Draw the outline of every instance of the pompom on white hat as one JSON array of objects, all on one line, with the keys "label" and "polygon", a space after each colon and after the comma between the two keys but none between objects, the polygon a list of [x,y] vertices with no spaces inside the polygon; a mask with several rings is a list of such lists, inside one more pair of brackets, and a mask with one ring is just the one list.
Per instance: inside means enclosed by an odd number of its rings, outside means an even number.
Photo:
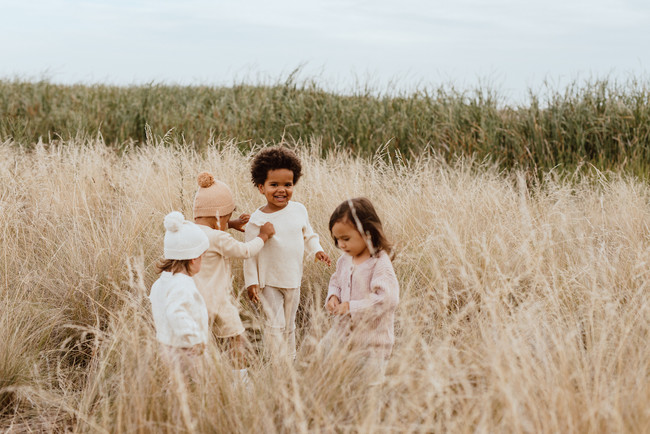
[{"label": "pompom on white hat", "polygon": [[209,241],[207,235],[194,223],[186,221],[182,213],[175,211],[165,216],[164,220],[164,224],[166,231],[164,239],[164,259],[185,260],[197,258],[203,254],[209,248]]}]

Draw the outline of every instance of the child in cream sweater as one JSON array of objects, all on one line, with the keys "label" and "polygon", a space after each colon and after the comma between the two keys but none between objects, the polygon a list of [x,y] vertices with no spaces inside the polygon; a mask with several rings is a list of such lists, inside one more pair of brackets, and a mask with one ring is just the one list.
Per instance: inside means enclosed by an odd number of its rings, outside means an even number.
[{"label": "child in cream sweater", "polygon": [[251,240],[258,236],[260,229],[268,222],[272,223],[276,232],[273,238],[264,246],[256,257],[251,257],[244,262],[244,277],[249,296],[253,302],[261,302],[266,318],[266,328],[265,335],[273,354],[285,352],[294,359],[296,353],[295,330],[295,320],[300,298],[300,290],[303,268],[303,259],[305,254],[330,266],[330,259],[320,245],[318,236],[311,227],[306,208],[301,204],[291,200],[294,187],[302,174],[300,161],[295,153],[286,148],[278,146],[264,149],[255,156],[251,167],[252,181],[264,197],[267,203],[252,214],[246,228],[246,240]]},{"label": "child in cream sweater", "polygon": [[243,259],[253,257],[258,254],[264,245],[274,234],[273,224],[269,223],[262,225],[255,238],[245,242],[240,242],[227,232],[228,227],[242,230],[241,226],[247,222],[248,217],[245,213],[237,219],[231,219],[235,204],[231,191],[226,184],[214,179],[213,175],[207,172],[201,172],[197,179],[199,186],[194,202],[194,221],[207,237],[210,245],[203,256],[203,264],[200,272],[193,277],[199,291],[205,299],[212,329],[217,338],[227,339],[230,345],[234,366],[239,371],[239,375],[244,381],[247,377],[246,361],[244,356],[245,330],[239,315],[239,311],[233,298],[231,259]]}]

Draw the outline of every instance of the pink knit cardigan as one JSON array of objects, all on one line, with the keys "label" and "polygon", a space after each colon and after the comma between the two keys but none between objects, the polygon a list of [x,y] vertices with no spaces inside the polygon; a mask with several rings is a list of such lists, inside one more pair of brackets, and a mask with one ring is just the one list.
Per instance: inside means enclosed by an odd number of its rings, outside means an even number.
[{"label": "pink knit cardigan", "polygon": [[386,358],[390,356],[394,342],[394,322],[395,312],[399,299],[399,285],[390,258],[384,251],[380,251],[377,255],[358,265],[353,264],[352,257],[346,254],[340,257],[337,263],[335,273],[331,276],[326,301],[334,294],[343,302],[349,302],[350,308],[350,316],[347,321],[338,321],[334,327],[341,327],[340,333],[348,333],[353,342],[374,352],[376,356]]}]

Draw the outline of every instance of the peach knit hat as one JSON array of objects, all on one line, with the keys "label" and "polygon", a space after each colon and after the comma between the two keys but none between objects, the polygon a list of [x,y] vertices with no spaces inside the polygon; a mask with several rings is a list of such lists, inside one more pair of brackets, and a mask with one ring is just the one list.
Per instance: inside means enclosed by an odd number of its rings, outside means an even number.
[{"label": "peach knit hat", "polygon": [[196,194],[193,208],[194,218],[201,217],[217,217],[227,215],[233,212],[235,205],[230,188],[224,183],[214,179],[213,175],[207,172],[201,172],[197,178],[199,189]]}]

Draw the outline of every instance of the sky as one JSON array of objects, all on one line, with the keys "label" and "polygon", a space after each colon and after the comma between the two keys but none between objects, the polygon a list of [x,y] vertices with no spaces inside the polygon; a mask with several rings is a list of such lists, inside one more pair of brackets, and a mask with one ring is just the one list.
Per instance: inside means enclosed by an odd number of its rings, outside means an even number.
[{"label": "sky", "polygon": [[515,100],[545,83],[558,88],[570,82],[606,78],[623,81],[633,78],[648,81],[650,66],[650,0],[550,0],[538,1],[492,0],[308,1],[276,0],[270,1],[170,0],[0,0],[0,79],[48,80],[59,83],[106,83],[124,85],[147,83],[229,85],[237,83],[275,83],[284,80],[298,67],[298,80],[311,79],[330,91],[349,92],[366,87],[381,91],[405,91],[451,85],[463,91],[488,86]]}]

